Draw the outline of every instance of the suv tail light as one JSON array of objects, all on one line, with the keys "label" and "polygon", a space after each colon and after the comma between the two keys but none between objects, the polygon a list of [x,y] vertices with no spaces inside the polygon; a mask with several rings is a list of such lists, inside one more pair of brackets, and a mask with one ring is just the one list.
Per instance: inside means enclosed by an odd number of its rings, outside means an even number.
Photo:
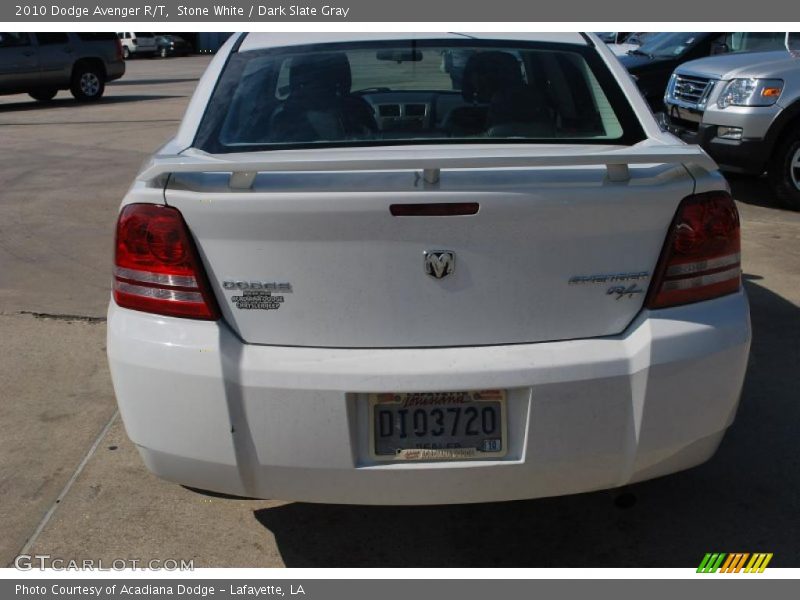
[{"label": "suv tail light", "polygon": [[130,204],[123,208],[118,219],[115,244],[115,257],[113,291],[115,301],[121,307],[169,316],[211,320],[219,319],[219,309],[210,287],[188,228],[179,211],[172,207],[150,204]]},{"label": "suv tail light", "polygon": [[123,60],[124,56],[123,55],[123,48],[121,40],[118,37],[116,40],[116,59],[119,60]]},{"label": "suv tail light", "polygon": [[739,290],[741,283],[740,248],[740,225],[738,212],[731,196],[725,192],[711,192],[690,196],[682,201],[672,224],[656,270],[646,303],[647,308],[662,308],[707,300],[733,293]]}]

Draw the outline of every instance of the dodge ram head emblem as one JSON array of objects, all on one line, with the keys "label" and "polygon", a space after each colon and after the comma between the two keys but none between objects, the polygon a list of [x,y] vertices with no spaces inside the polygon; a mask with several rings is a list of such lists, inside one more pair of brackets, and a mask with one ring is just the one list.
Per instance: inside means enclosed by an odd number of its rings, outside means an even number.
[{"label": "dodge ram head emblem", "polygon": [[437,279],[441,279],[453,273],[455,268],[455,253],[451,251],[441,250],[424,251],[424,264],[425,272],[432,277]]}]

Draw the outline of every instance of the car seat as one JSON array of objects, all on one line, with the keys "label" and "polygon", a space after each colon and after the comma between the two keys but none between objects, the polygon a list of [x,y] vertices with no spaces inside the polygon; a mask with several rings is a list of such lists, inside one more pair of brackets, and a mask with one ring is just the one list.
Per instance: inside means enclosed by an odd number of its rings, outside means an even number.
[{"label": "car seat", "polygon": [[363,98],[350,94],[351,82],[351,71],[348,57],[343,51],[296,56],[291,59],[289,75],[289,94],[284,103],[275,110],[271,118],[271,137],[274,142],[336,141],[374,137],[377,127],[373,110]]},{"label": "car seat", "polygon": [[554,137],[555,127],[552,111],[548,107],[546,95],[534,89],[524,81],[519,59],[511,53],[502,51],[485,51],[471,56],[465,68],[461,96],[471,105],[455,108],[445,120],[444,128],[453,137],[484,135],[499,137]]}]

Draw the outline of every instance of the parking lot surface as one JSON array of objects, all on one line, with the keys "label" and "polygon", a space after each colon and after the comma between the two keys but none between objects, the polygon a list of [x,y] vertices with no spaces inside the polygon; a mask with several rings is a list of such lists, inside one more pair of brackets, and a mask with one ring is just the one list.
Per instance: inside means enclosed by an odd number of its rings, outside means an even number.
[{"label": "parking lot surface", "polygon": [[106,98],[94,105],[76,105],[65,91],[51,105],[41,105],[22,95],[0,98],[0,460],[0,564],[9,566],[21,551],[70,560],[193,559],[195,566],[396,567],[554,567],[603,566],[694,567],[708,551],[774,552],[773,566],[800,566],[800,458],[797,433],[800,420],[800,215],[776,208],[763,180],[733,179],[731,183],[742,214],[745,281],[752,305],[754,335],[750,365],[739,415],[714,459],[697,469],[624,489],[533,501],[446,507],[353,507],[238,499],[202,493],[158,480],[145,470],[117,415],[105,357],[105,312],[109,296],[113,229],[119,202],[144,158],[172,135],[208,57],[129,61],[126,77],[108,86]]}]

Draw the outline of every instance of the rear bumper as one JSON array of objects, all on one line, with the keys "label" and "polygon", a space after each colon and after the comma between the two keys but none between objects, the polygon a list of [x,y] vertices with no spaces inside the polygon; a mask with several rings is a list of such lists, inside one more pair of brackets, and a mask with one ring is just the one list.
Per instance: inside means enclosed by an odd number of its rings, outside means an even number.
[{"label": "rear bumper", "polygon": [[[744,292],[717,300],[640,315],[623,335],[607,338],[493,347],[371,350],[276,347],[245,345],[223,324],[160,317],[109,306],[108,353],[117,398],[126,429],[150,470],[163,478],[194,487],[246,496],[318,502],[369,504],[428,504],[497,501],[560,495],[614,487],[690,468],[710,458],[736,413],[750,345],[749,310]],[[376,465],[369,456],[365,394],[369,392],[455,390],[508,388],[509,454],[502,461]]]}]

